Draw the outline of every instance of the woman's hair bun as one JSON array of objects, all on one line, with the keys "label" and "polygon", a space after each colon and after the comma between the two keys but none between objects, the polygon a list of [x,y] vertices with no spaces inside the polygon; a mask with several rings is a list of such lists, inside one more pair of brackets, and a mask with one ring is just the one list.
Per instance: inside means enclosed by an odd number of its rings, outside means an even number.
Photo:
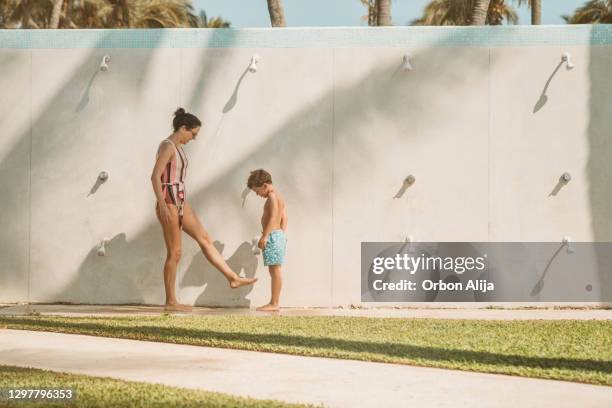
[{"label": "woman's hair bun", "polygon": [[180,107],[174,112],[174,117],[172,122],[175,133],[181,126],[185,126],[187,130],[193,129],[195,127],[200,127],[202,124],[200,120],[196,116],[191,113],[186,113],[185,109]]}]

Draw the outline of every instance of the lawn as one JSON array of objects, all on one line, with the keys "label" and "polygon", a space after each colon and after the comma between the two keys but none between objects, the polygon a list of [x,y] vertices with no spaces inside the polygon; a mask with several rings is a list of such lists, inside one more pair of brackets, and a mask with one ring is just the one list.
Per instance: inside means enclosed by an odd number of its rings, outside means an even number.
[{"label": "lawn", "polygon": [[0,365],[0,389],[4,388],[2,396],[7,397],[7,388],[33,389],[72,389],[76,393],[72,403],[63,402],[51,403],[42,400],[38,402],[21,400],[10,401],[0,399],[0,406],[29,407],[106,407],[110,408],[153,407],[226,407],[261,408],[274,407],[305,407],[305,405],[297,405],[267,400],[259,400],[235,397],[223,394],[161,385],[119,380],[108,378],[55,372],[30,368],[24,368]]},{"label": "lawn", "polygon": [[339,317],[237,316],[181,316],[163,315],[152,317],[52,317],[48,316],[0,317],[0,324],[9,328],[61,332],[164,342],[325,357],[406,364],[582,382],[596,384],[612,385],[612,323],[607,321],[546,320],[514,321],[418,319]]}]

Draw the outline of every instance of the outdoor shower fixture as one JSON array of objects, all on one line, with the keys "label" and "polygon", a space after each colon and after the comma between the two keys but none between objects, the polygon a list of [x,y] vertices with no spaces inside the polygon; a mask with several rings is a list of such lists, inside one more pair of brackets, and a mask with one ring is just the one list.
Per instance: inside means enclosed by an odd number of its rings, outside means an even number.
[{"label": "outdoor shower fixture", "polygon": [[571,174],[567,172],[566,172],[562,174],[561,179],[564,183],[568,183],[571,179]]},{"label": "outdoor shower fixture", "polygon": [[250,64],[248,68],[249,72],[253,73],[257,72],[257,65],[259,61],[260,57],[256,54],[251,58],[251,60]]},{"label": "outdoor shower fixture", "polygon": [[107,71],[108,69],[108,62],[110,61],[110,57],[109,55],[105,55],[104,57],[103,55],[102,61],[99,68],[100,68],[101,71]]},{"label": "outdoor shower fixture", "polygon": [[568,52],[564,52],[561,57],[562,61],[563,62],[567,63],[567,69],[570,70],[574,68],[574,65],[571,60],[571,54]]},{"label": "outdoor shower fixture", "polygon": [[409,54],[405,54],[403,57],[403,59],[401,68],[405,71],[411,71],[413,68],[410,61],[411,56]]},{"label": "outdoor shower fixture", "polygon": [[105,248],[109,241],[107,238],[103,238],[105,239],[102,239],[98,246],[97,251],[97,255],[100,256],[105,256],[106,254],[106,248]]},{"label": "outdoor shower fixture", "polygon": [[409,186],[410,185],[414,184],[415,180],[415,177],[413,175],[409,175],[404,179],[404,183]]},{"label": "outdoor shower fixture", "polygon": [[567,236],[565,236],[562,241],[565,246],[567,247],[566,250],[567,253],[573,253],[574,251],[574,247],[571,242],[571,237]]},{"label": "outdoor shower fixture", "polygon": [[259,236],[255,236],[252,240],[251,242],[251,246],[253,247],[252,251],[254,255],[259,255],[261,252],[260,248],[258,247],[258,243],[260,238]]}]

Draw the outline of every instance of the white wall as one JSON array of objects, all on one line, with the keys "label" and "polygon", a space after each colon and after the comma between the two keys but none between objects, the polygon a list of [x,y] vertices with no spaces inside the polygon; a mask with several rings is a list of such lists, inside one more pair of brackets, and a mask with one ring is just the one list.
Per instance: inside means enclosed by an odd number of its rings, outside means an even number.
[{"label": "white wall", "polygon": [[[0,220],[0,302],[163,303],[162,269],[165,252],[161,231],[154,214],[154,198],[149,179],[158,143],[171,133],[172,112],[181,105],[205,122],[199,138],[185,147],[190,160],[187,187],[188,200],[233,268],[261,277],[256,287],[230,291],[221,275],[208,264],[195,243],[183,233],[183,252],[177,284],[180,301],[201,305],[247,306],[268,301],[269,280],[261,259],[252,255],[248,242],[260,232],[259,221],[263,200],[250,193],[243,207],[241,197],[250,169],[266,167],[287,201],[289,217],[288,249],[282,303],[287,306],[326,306],[360,302],[360,241],[398,241],[409,235],[420,241],[559,241],[566,235],[577,241],[612,241],[612,197],[609,130],[612,125],[609,68],[612,58],[611,45],[482,45],[482,31],[472,31],[476,45],[457,46],[426,44],[402,47],[380,44],[305,47],[249,46],[249,31],[237,30],[242,35],[232,47],[173,47],[123,48],[86,47],[0,48],[0,181]],[[565,50],[571,52],[577,68],[568,71],[562,66],[551,79],[543,106],[539,96]],[[610,290],[609,276],[595,268],[588,277],[599,279],[600,289]],[[106,257],[96,256],[96,246],[103,237],[111,238]],[[417,180],[400,198],[394,198],[409,173]],[[257,74],[244,73],[254,53],[261,57]],[[100,171],[109,171],[110,179],[90,195]],[[412,54],[413,72],[399,70],[405,52]],[[103,55],[111,55],[110,68],[106,73],[97,69]],[[568,185],[557,187],[559,176],[567,171],[574,177]],[[308,29],[311,39],[326,29]]]}]

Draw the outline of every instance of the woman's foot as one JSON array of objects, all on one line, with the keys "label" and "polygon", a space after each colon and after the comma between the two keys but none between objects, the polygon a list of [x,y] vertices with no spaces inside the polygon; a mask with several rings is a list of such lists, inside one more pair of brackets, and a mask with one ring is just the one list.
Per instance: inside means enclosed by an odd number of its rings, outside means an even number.
[{"label": "woman's foot", "polygon": [[230,287],[234,289],[242,286],[249,285],[254,283],[259,279],[257,278],[246,278],[236,277],[234,280],[230,281]]},{"label": "woman's foot", "polygon": [[164,305],[164,311],[179,312],[189,312],[193,311],[191,306],[177,303],[169,303]]},{"label": "woman's foot", "polygon": [[270,303],[256,308],[257,311],[279,311],[280,309],[281,308],[277,305],[275,305]]}]

